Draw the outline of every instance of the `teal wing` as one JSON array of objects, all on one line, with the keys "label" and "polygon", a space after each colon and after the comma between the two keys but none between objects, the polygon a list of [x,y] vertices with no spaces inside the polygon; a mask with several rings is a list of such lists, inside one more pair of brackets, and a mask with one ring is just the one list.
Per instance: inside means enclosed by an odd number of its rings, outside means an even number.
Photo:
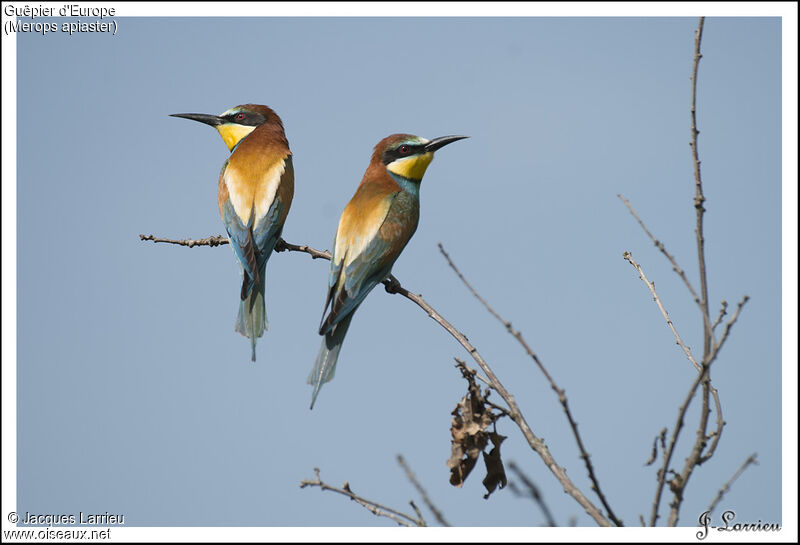
[{"label": "teal wing", "polygon": [[243,223],[234,210],[229,199],[223,205],[223,223],[227,232],[236,257],[243,267],[245,275],[245,282],[243,286],[241,298],[244,299],[248,294],[259,277],[259,253],[252,232],[253,214],[247,223]]},{"label": "teal wing", "polygon": [[[394,263],[406,245],[416,229],[418,221],[418,205],[416,199],[409,201],[411,197],[402,191],[390,196],[393,200],[386,216],[374,235],[357,255],[333,261],[329,282],[329,292],[325,308],[330,307],[330,312],[321,324],[320,335],[330,331],[332,327],[354,311],[374,287],[388,277]],[[344,274],[344,282],[340,281]]]}]

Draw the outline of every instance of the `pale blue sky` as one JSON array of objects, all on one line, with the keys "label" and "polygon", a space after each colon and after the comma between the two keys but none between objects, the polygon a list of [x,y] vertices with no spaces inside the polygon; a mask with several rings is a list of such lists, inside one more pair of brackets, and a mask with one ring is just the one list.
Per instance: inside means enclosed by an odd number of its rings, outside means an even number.
[{"label": "pale blue sky", "polygon": [[[702,351],[701,319],[686,289],[616,196],[624,194],[697,285],[692,168],[689,146],[689,78],[697,18],[118,18],[118,35],[17,35],[18,512],[123,512],[129,525],[392,526],[342,497],[297,486],[319,467],[325,480],[404,511],[422,502],[394,459],[401,452],[452,524],[466,526],[537,526],[545,521],[535,504],[503,489],[484,501],[482,461],[461,490],[449,485],[450,413],[466,390],[452,359],[468,355],[412,302],[376,289],[359,309],[342,350],[335,379],[324,387],[312,412],[306,379],[320,342],[318,333],[329,263],[300,254],[276,254],[267,265],[267,302],[271,329],[258,343],[258,362],[250,363],[248,342],[233,331],[241,274],[230,248],[187,248],[139,242],[138,233],[199,238],[223,232],[216,206],[217,175],[228,152],[215,130],[167,116],[179,112],[218,113],[246,101],[267,104],[282,116],[294,158],[297,191],[283,234],[287,241],[330,249],[339,214],[360,181],[375,142],[394,132],[472,137],[438,151],[422,185],[420,228],[396,264],[393,274],[467,334],[517,399],[533,429],[594,503],[585,470],[556,397],[521,348],[463,288],[436,249],[441,241],[474,286],[524,335],[567,395],[606,496],[627,526],[650,513],[657,468],[645,466],[655,434],[672,423],[694,373],[623,251],[631,251],[657,289],[684,340],[697,353]],[[748,469],[721,503],[743,521],[781,521],[781,21],[776,18],[710,18],[705,20],[698,94],[698,119],[706,208],[707,259],[712,306],[751,297],[713,369],[727,424],[717,455],[692,475],[680,522],[691,526],[747,455],[758,452],[759,465]],[[501,421],[503,459],[517,462],[540,487],[558,523],[594,524],[526,445],[511,422]],[[675,462],[681,463],[693,438],[696,411],[691,412]]]}]

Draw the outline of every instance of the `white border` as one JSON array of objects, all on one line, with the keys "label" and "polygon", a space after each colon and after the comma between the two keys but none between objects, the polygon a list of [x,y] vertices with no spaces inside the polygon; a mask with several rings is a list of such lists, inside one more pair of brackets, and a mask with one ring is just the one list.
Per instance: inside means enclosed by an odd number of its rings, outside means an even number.
[{"label": "white border", "polygon": [[[511,2],[483,3],[410,2],[396,3],[318,2],[278,3],[193,3],[108,2],[101,6],[116,8],[115,17],[146,16],[238,16],[459,16],[482,17],[513,16],[586,16],[783,16],[783,200],[782,204],[783,246],[783,528],[780,533],[726,533],[724,541],[745,542],[755,538],[764,542],[797,541],[797,310],[797,44],[797,12],[795,2],[745,3],[515,3]],[[515,541],[549,540],[644,541],[696,541],[696,528],[659,529],[627,528],[599,532],[594,528],[430,528],[422,529],[376,528],[224,528],[176,527],[142,528],[111,528],[112,541],[172,542],[177,541],[328,541],[339,542],[386,541]],[[14,529],[6,517],[16,504],[16,141],[16,37],[2,35],[2,458],[2,530]],[[66,3],[37,2],[26,5],[60,7]],[[24,2],[3,2],[3,24],[7,19],[4,9],[9,4],[24,6]]]}]

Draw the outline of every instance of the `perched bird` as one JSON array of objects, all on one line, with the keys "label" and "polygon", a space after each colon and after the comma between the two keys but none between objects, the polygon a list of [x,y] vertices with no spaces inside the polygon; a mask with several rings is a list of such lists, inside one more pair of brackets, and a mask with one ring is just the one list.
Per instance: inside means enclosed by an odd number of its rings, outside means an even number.
[{"label": "perched bird", "polygon": [[322,385],[332,379],[342,343],[355,311],[372,289],[389,276],[394,263],[417,228],[419,216],[419,191],[422,178],[436,150],[466,136],[446,136],[430,140],[408,134],[394,134],[383,139],[375,147],[370,163],[358,188],[341,215],[334,243],[327,296],[319,333],[324,336],[315,364],[307,380],[313,387],[311,409]]},{"label": "perched bird", "polygon": [[221,169],[218,185],[218,204],[223,223],[236,256],[243,269],[243,279],[238,316],[234,329],[251,340],[252,361],[256,360],[256,339],[261,336],[268,326],[265,304],[265,270],[267,262],[280,236],[293,199],[294,179],[292,156],[280,117],[269,106],[246,104],[231,108],[218,116],[203,114],[172,114],[172,116],[195,120],[215,127],[231,152]]}]

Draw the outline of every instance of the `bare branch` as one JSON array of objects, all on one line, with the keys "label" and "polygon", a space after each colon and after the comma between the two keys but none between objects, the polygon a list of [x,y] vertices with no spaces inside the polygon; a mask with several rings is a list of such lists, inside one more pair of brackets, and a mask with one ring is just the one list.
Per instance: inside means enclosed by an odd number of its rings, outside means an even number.
[{"label": "bare branch", "polygon": [[[464,361],[454,356],[454,360],[457,362],[456,367],[462,368],[462,373],[467,372],[471,374],[488,386],[492,386],[489,380],[480,375],[477,371],[467,366]],[[501,408],[503,413],[507,413],[507,409]]]},{"label": "bare branch", "polygon": [[[442,526],[448,527],[451,526],[446,520],[441,512],[433,503],[428,496],[426,491],[418,481],[402,455],[397,455],[397,461],[404,470],[407,477],[418,491],[423,501],[431,511]],[[422,518],[420,514],[419,518]]]},{"label": "bare branch", "polygon": [[[696,212],[696,231],[701,293],[702,309],[704,316],[708,317],[708,295],[707,278],[704,249],[703,218],[705,210],[704,206],[705,198],[703,193],[697,137],[699,133],[697,129],[696,120],[697,75],[699,66],[699,62],[702,57],[700,50],[704,21],[704,17],[700,17],[697,30],[695,32],[695,48],[691,81],[692,85],[691,98],[691,140],[690,144],[694,167],[696,193],[694,200],[694,204]],[[706,324],[704,355],[708,353],[711,347],[710,328]]]},{"label": "bare branch", "polygon": [[414,510],[417,515],[418,519],[421,523],[420,526],[427,526],[427,523],[425,523],[424,519],[421,512],[413,500],[409,500],[409,504]]},{"label": "bare branch", "polygon": [[641,267],[633,258],[630,252],[626,251],[623,254],[623,258],[631,264],[639,273],[640,277],[650,290],[657,305],[673,334],[676,339],[676,342],[684,352],[686,356],[698,371],[701,371],[701,367],[694,358],[690,350],[683,342],[680,336],[674,326],[655,289],[654,284],[648,280]]},{"label": "bare branch", "polygon": [[647,462],[646,461],[645,466],[648,466],[654,463],[657,457],[659,441],[661,445],[662,451],[665,451],[666,447],[665,443],[666,437],[667,428],[662,428],[660,434],[655,437],[653,443],[651,455]]},{"label": "bare branch", "polygon": [[[166,243],[188,247],[205,246],[214,247],[222,245],[229,244],[229,238],[222,235],[216,235],[201,239],[184,239],[180,240],[163,238],[152,235],[139,234],[141,241],[152,241],[156,243]],[[330,252],[317,250],[306,245],[297,245],[286,242],[283,238],[279,238],[274,249],[275,252],[290,251],[308,253],[312,258],[331,259]]]},{"label": "bare branch", "polygon": [[592,484],[591,488],[595,491],[608,513],[611,520],[618,526],[623,526],[623,522],[616,517],[603,494],[591,463],[590,456],[586,450],[574,419],[569,408],[567,398],[564,390],[559,388],[540,360],[527,343],[521,333],[513,327],[511,323],[502,318],[474,288],[467,280],[444,249],[443,245],[439,242],[438,247],[450,266],[462,282],[469,290],[497,320],[501,322],[506,329],[522,346],[537,365],[548,381],[552,389],[556,393],[569,422],[577,443],[581,457],[584,461]]},{"label": "bare branch", "polygon": [[721,405],[717,389],[709,383],[709,388],[715,403],[716,421],[716,429],[707,436],[706,439],[711,439],[712,441],[711,445],[704,455],[701,456],[698,460],[697,465],[700,465],[712,457],[715,452],[720,439],[721,438],[722,430],[726,423],[723,418]]},{"label": "bare branch", "polygon": [[707,510],[709,513],[713,512],[717,505],[724,495],[730,488],[732,484],[747,468],[750,464],[758,465],[757,459],[757,453],[752,453],[733,475],[721,488]]},{"label": "bare branch", "polygon": [[304,488],[308,486],[317,486],[323,491],[327,490],[335,492],[348,497],[361,505],[377,516],[380,516],[392,519],[399,525],[406,526],[427,526],[421,516],[417,518],[384,506],[376,502],[361,497],[352,492],[348,483],[346,481],[342,488],[333,487],[322,481],[320,477],[320,472],[318,468],[314,468],[316,480],[302,480],[300,484],[300,488]]},{"label": "bare branch", "polygon": [[214,247],[227,244],[229,243],[228,238],[221,235],[212,236],[202,239],[195,240],[191,239],[178,240],[155,237],[154,235],[146,235],[140,234],[140,240],[145,241],[149,240],[158,243],[166,243],[190,247],[201,246],[205,246]]},{"label": "bare branch", "polygon": [[727,313],[727,309],[728,303],[724,300],[722,300],[721,303],[720,313],[715,321],[712,325],[712,333],[721,322]]},{"label": "bare branch", "polygon": [[314,249],[307,245],[297,245],[286,242],[284,239],[280,238],[276,244],[275,248],[275,252],[281,252],[286,251],[307,253],[314,259],[324,259],[329,260],[331,259],[331,255],[329,251],[322,251]]},{"label": "bare branch", "polygon": [[521,482],[525,485],[528,490],[528,494],[540,507],[547,521],[547,526],[553,527],[558,526],[541,494],[537,485],[512,461],[509,461],[508,466],[517,476]]}]

